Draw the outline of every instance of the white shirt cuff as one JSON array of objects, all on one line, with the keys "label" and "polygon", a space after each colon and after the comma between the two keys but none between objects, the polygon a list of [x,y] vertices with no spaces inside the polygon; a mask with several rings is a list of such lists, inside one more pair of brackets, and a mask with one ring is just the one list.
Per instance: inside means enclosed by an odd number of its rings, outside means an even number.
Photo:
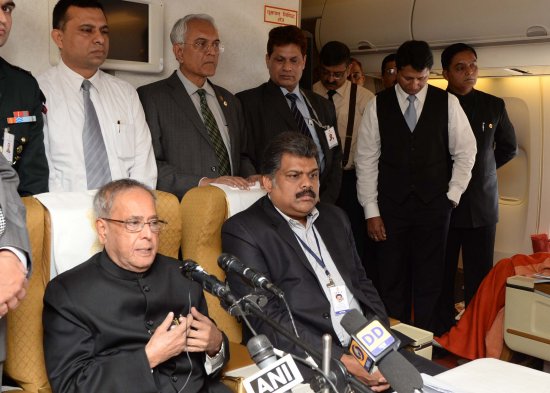
[{"label": "white shirt cuff", "polygon": [[215,372],[216,371],[223,365],[225,357],[225,347],[224,342],[222,339],[222,344],[220,349],[218,353],[213,357],[210,357],[207,353],[206,356],[205,362],[204,364],[206,373],[209,375]]},{"label": "white shirt cuff", "polygon": [[26,270],[28,269],[27,264],[27,258],[24,252],[17,248],[9,246],[4,246],[6,247],[0,247],[0,250],[8,250],[12,252],[16,255],[23,265]]}]

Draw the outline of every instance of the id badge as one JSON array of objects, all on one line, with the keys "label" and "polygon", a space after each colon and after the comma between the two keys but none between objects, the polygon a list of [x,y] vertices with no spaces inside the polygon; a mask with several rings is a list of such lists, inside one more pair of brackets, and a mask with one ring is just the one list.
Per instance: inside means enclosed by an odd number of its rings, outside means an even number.
[{"label": "id badge", "polygon": [[15,138],[13,134],[9,133],[9,128],[5,128],[4,133],[3,145],[2,152],[7,161],[11,163],[13,160],[13,152],[14,150]]},{"label": "id badge", "polygon": [[331,149],[339,145],[334,127],[329,127],[331,128],[325,129],[325,134],[329,148]]},{"label": "id badge", "polygon": [[331,301],[336,315],[344,314],[349,310],[349,301],[348,301],[346,288],[343,284],[338,286],[330,287]]}]

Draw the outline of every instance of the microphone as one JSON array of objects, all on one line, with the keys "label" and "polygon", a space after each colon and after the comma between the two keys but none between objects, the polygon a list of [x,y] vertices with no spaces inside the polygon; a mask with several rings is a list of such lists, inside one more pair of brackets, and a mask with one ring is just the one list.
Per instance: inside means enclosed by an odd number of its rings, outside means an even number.
[{"label": "microphone", "polygon": [[274,349],[266,335],[260,334],[249,339],[247,346],[248,351],[252,359],[257,366],[261,369],[263,369],[277,361],[277,358],[275,354]]},{"label": "microphone", "polygon": [[246,378],[243,382],[246,392],[253,393],[262,393],[267,391],[274,392],[287,392],[302,382],[303,378],[290,354],[277,359],[274,349],[266,335],[256,335],[249,340],[247,344],[248,351],[251,357],[261,370]]},{"label": "microphone", "polygon": [[202,267],[192,260],[189,259],[184,261],[181,267],[183,273],[187,278],[200,284],[204,290],[221,299],[226,301],[230,305],[236,304],[237,300],[224,283],[220,281],[213,275],[208,274]]},{"label": "microphone", "polygon": [[278,297],[284,297],[284,292],[271,283],[265,276],[242,264],[235,256],[223,252],[218,259],[218,264],[225,272],[233,272],[243,277],[254,287],[263,289],[271,292]]},{"label": "microphone", "polygon": [[394,390],[400,393],[414,393],[416,388],[419,390],[423,388],[423,382],[420,374],[401,354],[396,351],[399,345],[399,340],[394,337],[382,324],[376,317],[369,322],[358,310],[354,309],[344,315],[340,323],[345,330],[368,355],[377,366]]}]

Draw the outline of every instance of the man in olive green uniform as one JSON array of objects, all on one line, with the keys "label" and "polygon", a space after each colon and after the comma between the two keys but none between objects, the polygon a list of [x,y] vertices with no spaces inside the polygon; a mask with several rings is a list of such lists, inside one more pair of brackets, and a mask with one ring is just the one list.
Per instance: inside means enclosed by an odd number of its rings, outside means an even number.
[{"label": "man in olive green uniform", "polygon": [[[30,73],[10,64],[0,57],[0,149],[6,158],[17,172],[20,179],[18,191],[21,196],[38,194],[48,191],[48,181],[49,173],[44,144],[42,111],[44,99],[36,81]],[[7,42],[12,23],[12,14],[15,4],[10,0],[0,0],[0,48]]]}]

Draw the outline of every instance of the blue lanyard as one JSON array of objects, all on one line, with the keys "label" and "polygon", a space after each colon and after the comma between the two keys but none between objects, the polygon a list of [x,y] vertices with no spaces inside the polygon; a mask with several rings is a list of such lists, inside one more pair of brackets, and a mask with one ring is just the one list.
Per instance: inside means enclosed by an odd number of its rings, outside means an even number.
[{"label": "blue lanyard", "polygon": [[312,226],[314,237],[317,245],[319,256],[293,231],[294,235],[304,248],[314,259],[324,270],[327,277],[329,281],[327,286],[330,287],[335,285],[323,259],[319,241],[316,234],[315,228]]}]

